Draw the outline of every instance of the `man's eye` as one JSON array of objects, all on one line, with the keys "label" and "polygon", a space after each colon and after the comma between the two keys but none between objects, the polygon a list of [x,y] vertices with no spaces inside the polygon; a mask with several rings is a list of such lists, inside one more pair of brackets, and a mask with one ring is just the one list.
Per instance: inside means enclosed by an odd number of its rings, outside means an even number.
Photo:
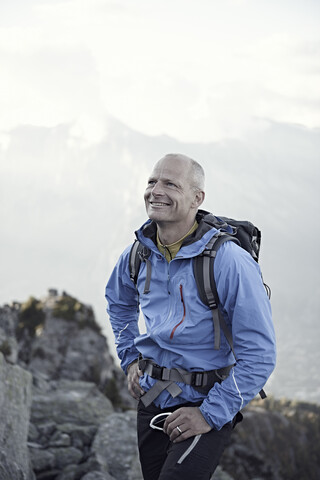
[{"label": "man's eye", "polygon": [[149,180],[148,183],[148,185],[154,185],[156,182],[153,180]]},{"label": "man's eye", "polygon": [[167,182],[167,185],[170,187],[176,187],[176,185],[175,184],[171,182]]}]

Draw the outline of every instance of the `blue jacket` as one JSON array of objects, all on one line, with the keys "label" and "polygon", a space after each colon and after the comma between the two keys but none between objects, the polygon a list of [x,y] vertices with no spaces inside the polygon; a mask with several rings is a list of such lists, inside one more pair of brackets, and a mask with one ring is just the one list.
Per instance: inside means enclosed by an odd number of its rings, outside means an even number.
[{"label": "blue jacket", "polygon": [[[155,224],[149,220],[136,233],[137,239],[151,250],[150,258],[152,271],[149,294],[143,294],[146,269],[145,263],[141,264],[137,285],[139,295],[130,277],[129,264],[130,245],[122,254],[108,282],[106,289],[107,309],[115,337],[118,353],[123,370],[141,354],[159,365],[169,368],[179,367],[189,371],[206,371],[227,366],[236,362],[229,345],[221,330],[221,348],[214,351],[214,331],[211,310],[200,301],[193,272],[193,258],[202,252],[216,230],[201,220],[197,231],[186,239],[176,257],[168,264],[155,245]],[[216,383],[206,396],[188,385],[178,383],[183,392],[174,399],[165,389],[153,403],[163,408],[186,402],[202,402],[200,409],[205,419],[213,428],[220,429],[234,417],[263,387],[275,366],[275,338],[270,305],[262,280],[259,266],[247,252],[233,242],[225,242],[218,250],[214,266],[215,279],[223,313],[232,333],[237,362],[227,379],[220,384]],[[140,334],[138,326],[138,300],[144,317],[146,333]],[[145,374],[140,380],[141,387],[146,391],[157,381]]]}]

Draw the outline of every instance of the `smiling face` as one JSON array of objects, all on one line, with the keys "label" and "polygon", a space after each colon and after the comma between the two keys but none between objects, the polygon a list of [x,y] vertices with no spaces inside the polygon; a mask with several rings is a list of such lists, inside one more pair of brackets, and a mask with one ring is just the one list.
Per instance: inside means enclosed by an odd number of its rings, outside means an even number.
[{"label": "smiling face", "polygon": [[178,232],[186,230],[182,235],[190,229],[194,222],[197,211],[204,198],[204,193],[200,190],[194,189],[194,178],[191,160],[187,157],[176,155],[167,155],[156,164],[150,176],[144,197],[147,213],[150,219],[155,221],[159,227],[169,226]]}]

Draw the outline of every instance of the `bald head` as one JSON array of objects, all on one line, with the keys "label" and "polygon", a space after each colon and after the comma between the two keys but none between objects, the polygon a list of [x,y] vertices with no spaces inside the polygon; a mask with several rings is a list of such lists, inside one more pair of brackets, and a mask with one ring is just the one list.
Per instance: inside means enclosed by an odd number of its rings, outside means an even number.
[{"label": "bald head", "polygon": [[156,163],[159,164],[164,160],[168,160],[173,164],[177,162],[181,163],[185,163],[185,168],[188,169],[188,177],[190,184],[193,189],[198,190],[204,191],[205,181],[205,174],[203,169],[201,165],[197,162],[191,158],[183,154],[175,153],[171,153],[166,155]]},{"label": "bald head", "polygon": [[150,219],[156,223],[162,243],[169,245],[185,235],[191,228],[194,224],[198,209],[204,200],[205,194],[202,187],[204,182],[204,176],[202,167],[196,162],[187,156],[179,154],[169,154],[158,161],[151,172],[145,192],[144,197],[147,213]]}]

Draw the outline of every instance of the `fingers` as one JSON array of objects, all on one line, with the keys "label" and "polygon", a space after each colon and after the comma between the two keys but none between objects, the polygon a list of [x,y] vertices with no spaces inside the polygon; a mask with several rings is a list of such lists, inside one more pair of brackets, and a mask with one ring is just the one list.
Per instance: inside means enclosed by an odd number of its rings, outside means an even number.
[{"label": "fingers", "polygon": [[163,430],[169,437],[172,442],[174,442],[183,434],[185,439],[185,433],[187,430],[185,427],[183,431],[183,429],[182,422],[183,424],[182,416],[182,412],[179,412],[183,409],[178,409],[169,416],[166,420],[164,424]]},{"label": "fingers", "polygon": [[194,436],[194,434],[191,429],[190,430],[186,424],[181,424],[183,425],[178,425],[173,428],[170,435],[169,436],[170,440],[174,443],[178,443],[185,440],[190,437]]},{"label": "fingers", "polygon": [[137,400],[139,400],[141,396],[145,393],[141,388],[138,382],[133,382],[129,384],[128,385],[128,390],[131,396]]},{"label": "fingers", "polygon": [[[194,435],[193,434],[188,425],[182,420],[182,416],[178,415],[169,422],[166,421],[164,427],[164,431],[169,437],[174,444],[184,440]],[[169,416],[172,417],[176,412]]]},{"label": "fingers", "polygon": [[137,362],[132,364],[128,367],[127,374],[128,390],[132,397],[136,399],[137,400],[145,393],[143,389],[140,387],[139,381],[139,377],[143,375],[143,372],[139,369],[138,364]]},{"label": "fingers", "polygon": [[200,411],[198,407],[183,407],[178,409],[167,418],[164,424],[164,430],[167,434],[173,443],[177,443],[187,439],[188,438],[200,434],[209,432],[211,430],[211,426],[206,422]]}]

